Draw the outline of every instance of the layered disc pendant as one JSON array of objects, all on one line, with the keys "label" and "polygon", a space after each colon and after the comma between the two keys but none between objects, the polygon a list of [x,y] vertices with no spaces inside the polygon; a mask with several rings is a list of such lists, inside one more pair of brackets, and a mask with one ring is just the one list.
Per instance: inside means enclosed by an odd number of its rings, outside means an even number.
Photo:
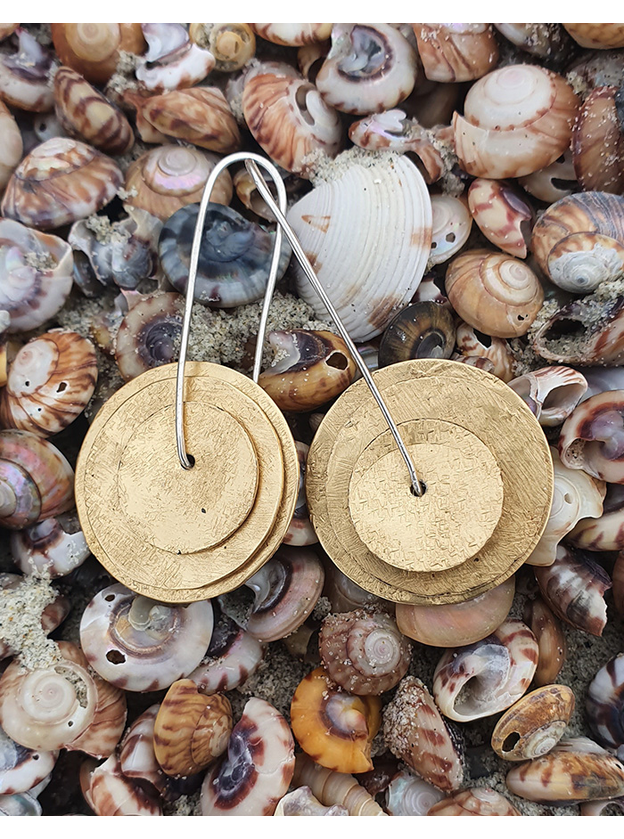
[{"label": "layered disc pendant", "polygon": [[390,601],[419,604],[455,603],[475,597],[509,578],[533,551],[546,525],[551,507],[553,488],[553,469],[548,444],[541,428],[524,401],[499,379],[477,368],[448,361],[421,359],[391,365],[372,374],[426,489],[422,497],[414,496],[406,468],[382,414],[362,379],[350,387],[329,410],[316,433],[307,458],[306,493],[310,517],[321,544],[339,568],[363,588]]},{"label": "layered disc pendant", "polygon": [[110,398],[98,413],[83,443],[76,469],[76,502],[81,525],[91,551],[116,579],[144,596],[168,602],[189,602],[211,598],[240,586],[270,558],[283,540],[293,515],[298,489],[298,459],[295,444],[285,418],[265,391],[247,377],[221,365],[189,361],[185,371],[185,437],[194,468],[185,471],[179,463],[175,442],[175,392],[177,364],[157,367],[125,385]]}]

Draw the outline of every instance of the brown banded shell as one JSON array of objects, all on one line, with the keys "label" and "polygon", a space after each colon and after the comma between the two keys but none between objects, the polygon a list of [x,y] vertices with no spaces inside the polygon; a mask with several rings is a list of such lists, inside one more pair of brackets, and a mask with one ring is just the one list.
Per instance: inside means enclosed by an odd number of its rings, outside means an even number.
[{"label": "brown banded shell", "polygon": [[624,47],[624,25],[617,23],[566,23],[562,24],[567,31],[579,45],[588,49],[612,49]]},{"label": "brown banded shell", "polygon": [[40,575],[47,572],[53,579],[70,573],[82,564],[90,554],[84,535],[78,524],[77,516],[68,513],[57,518],[51,518],[10,534],[11,554],[15,563],[25,575]]},{"label": "brown banded shell", "polygon": [[451,796],[446,798],[432,806],[427,813],[428,816],[518,816],[522,814],[503,796],[494,790],[487,787],[478,787],[460,791]]},{"label": "brown banded shell", "polygon": [[58,751],[37,751],[24,748],[14,741],[0,729],[0,795],[5,796],[28,791],[46,778],[53,771],[58,755]]},{"label": "brown banded shell", "polygon": [[551,427],[559,425],[568,418],[586,393],[588,385],[585,376],[580,372],[564,366],[548,366],[527,373],[512,380],[508,384],[528,405],[542,426]]},{"label": "brown banded shell", "polygon": [[542,686],[554,683],[565,662],[566,656],[566,641],[560,622],[540,597],[539,597],[532,601],[528,601],[525,608],[524,619],[533,632],[537,640],[539,651],[538,663],[533,682],[534,686]]},{"label": "brown banded shell", "polygon": [[229,691],[241,685],[259,668],[264,656],[264,646],[249,633],[242,629],[222,611],[216,618],[209,646],[199,665],[188,676],[204,694],[208,695],[223,691]]},{"label": "brown banded shell", "polygon": [[90,777],[90,785],[88,791],[88,802],[97,816],[161,816],[162,812],[158,798],[153,792],[147,792],[139,782],[125,776],[121,770],[120,761],[117,755],[113,754],[102,764],[93,770]]},{"label": "brown banded shell", "polygon": [[559,450],[562,463],[570,469],[581,469],[598,479],[616,484],[624,482],[624,390],[614,390],[597,394],[579,404],[563,425],[559,440]]},{"label": "brown banded shell", "polygon": [[232,729],[232,708],[226,697],[220,694],[208,696],[201,693],[193,680],[183,679],[172,684],[163,700],[154,724],[154,748],[157,761],[166,774],[179,777],[197,773],[204,769],[225,751]]},{"label": "brown banded shell", "polygon": [[514,378],[514,357],[508,344],[505,340],[480,333],[467,323],[461,322],[457,325],[456,336],[457,348],[462,356],[475,357],[486,359],[492,362],[494,368],[491,372],[503,381],[508,382]]},{"label": "brown banded shell", "polygon": [[566,150],[555,162],[544,168],[518,179],[519,184],[529,193],[538,199],[549,203],[553,203],[571,194],[577,187],[576,177],[571,150]]},{"label": "brown banded shell", "polygon": [[275,163],[288,171],[305,174],[306,167],[305,158],[313,152],[321,151],[330,157],[336,157],[343,144],[343,128],[339,113],[323,100],[318,90],[307,81],[278,75],[263,74],[256,75],[245,83],[242,101],[245,120],[254,138]]},{"label": "brown banded shell", "polygon": [[116,70],[121,51],[136,54],[142,53],[146,46],[140,24],[136,23],[54,23],[52,27],[52,37],[56,52],[63,63],[81,74],[90,82],[96,84],[105,84]]},{"label": "brown banded shell", "polygon": [[373,767],[371,759],[371,744],[381,724],[381,702],[377,696],[355,696],[336,688],[325,670],[321,667],[312,671],[300,682],[293,695],[290,711],[292,731],[302,749],[320,765],[341,773],[356,773],[370,771]]},{"label": "brown banded shell", "polygon": [[131,308],[122,321],[115,339],[115,359],[122,377],[126,380],[132,379],[149,369],[173,361],[176,355],[179,337],[182,330],[182,316],[183,298],[179,294],[171,292],[158,292],[142,299]]},{"label": "brown banded shell", "polygon": [[497,62],[499,53],[494,33],[490,24],[467,23],[459,24],[441,24],[413,24],[418,46],[418,52],[427,79],[445,83],[470,81],[481,77],[493,69]]},{"label": "brown banded shell", "polygon": [[0,192],[7,185],[13,172],[21,161],[23,154],[23,142],[21,133],[13,116],[7,107],[0,100]]},{"label": "brown banded shell", "polygon": [[504,178],[524,176],[543,168],[554,162],[569,146],[578,105],[578,98],[563,77],[535,65],[519,64],[501,68],[483,77],[470,88],[464,104],[464,117],[455,112],[453,123],[456,153],[463,169],[471,175],[487,178]]},{"label": "brown banded shell", "polygon": [[[145,153],[131,164],[126,173],[125,188],[130,194],[126,202],[143,209],[164,221],[184,205],[200,202],[206,181],[219,158],[214,154],[197,149],[178,145],[164,145]],[[221,172],[210,197],[213,203],[229,204],[233,193],[231,178],[227,172]]]},{"label": "brown banded shell", "polygon": [[523,697],[500,718],[493,731],[491,741],[493,750],[505,760],[518,761],[537,758],[549,752],[563,736],[575,706],[575,698],[571,689],[564,685],[549,685],[538,689]]},{"label": "brown banded shell", "polygon": [[66,138],[53,138],[36,147],[18,166],[7,185],[1,207],[2,215],[34,227],[45,230],[58,227],[88,216],[103,208],[112,200],[123,179],[121,171],[113,160],[84,143]]},{"label": "brown banded shell", "polygon": [[459,251],[467,241],[471,231],[472,219],[464,202],[457,198],[447,195],[435,195],[431,197],[432,215],[432,241],[429,262],[434,265],[444,263]]},{"label": "brown banded shell", "polygon": [[107,154],[120,155],[127,153],[134,144],[134,135],[130,124],[122,112],[84,79],[80,74],[68,67],[60,67],[54,78],[54,93],[57,118],[64,129],[86,141]]},{"label": "brown banded shell", "polygon": [[384,711],[384,740],[390,751],[426,781],[446,793],[461,787],[463,779],[463,763],[459,740],[443,719],[437,706],[425,685],[417,678],[409,676],[402,681],[393,699]]},{"label": "brown banded shell", "polygon": [[269,332],[267,340],[280,359],[261,374],[258,382],[282,410],[300,412],[311,411],[342,393],[353,381],[355,374],[355,364],[342,338],[328,331],[291,330]]},{"label": "brown banded shell", "polygon": [[358,781],[349,774],[336,772],[314,763],[305,753],[299,753],[296,758],[293,785],[297,787],[308,786],[316,797],[326,806],[344,806],[350,816],[382,816],[386,815],[376,801]]},{"label": "brown banded shell", "polygon": [[426,301],[412,304],[401,310],[392,320],[383,334],[379,348],[379,366],[383,367],[394,363],[416,358],[450,358],[455,346],[455,328],[453,318],[449,310],[436,303]]},{"label": "brown banded shell", "polygon": [[326,40],[331,36],[332,28],[332,23],[253,23],[252,26],[257,35],[276,44],[284,46],[299,46],[309,43]]},{"label": "brown banded shell", "polygon": [[173,91],[148,98],[142,108],[142,115],[156,130],[166,136],[186,141],[205,149],[226,155],[239,149],[241,140],[237,123],[221,90],[215,87],[198,87]]},{"label": "brown banded shell", "polygon": [[535,214],[530,205],[523,199],[507,183],[478,177],[470,186],[468,193],[468,202],[471,213],[477,225],[490,242],[512,256],[524,259],[528,253],[528,245]]},{"label": "brown banded shell", "polygon": [[345,690],[358,695],[379,695],[393,688],[405,676],[411,660],[411,646],[399,631],[394,620],[385,612],[359,609],[351,612],[327,615],[322,624],[319,637],[319,650],[323,664],[330,678]]},{"label": "brown banded shell", "polygon": [[349,814],[346,808],[340,805],[333,805],[326,807],[313,795],[309,787],[305,786],[296,789],[284,796],[278,804],[274,815],[283,817],[310,816],[348,816]]},{"label": "brown banded shell", "polygon": [[191,23],[189,29],[190,40],[202,48],[210,50],[216,60],[215,69],[221,72],[234,72],[241,69],[254,57],[256,46],[256,40],[252,28],[246,23],[221,23],[195,24]]},{"label": "brown banded shell", "polygon": [[53,108],[54,100],[50,77],[56,67],[52,52],[43,46],[33,35],[23,28],[18,28],[16,32],[19,46],[17,52],[11,55],[0,54],[0,100],[4,100],[10,106],[32,112],[50,112]]},{"label": "brown banded shell", "polygon": [[578,182],[584,191],[597,190],[621,195],[624,190],[624,166],[622,159],[624,152],[624,142],[616,109],[615,99],[617,87],[601,87],[593,90],[585,100],[580,110],[574,129],[572,146],[575,172]]},{"label": "brown banded shell", "polygon": [[472,326],[488,335],[501,338],[511,338],[526,334],[542,306],[544,295],[538,278],[525,263],[504,254],[483,250],[473,250],[456,257],[449,266],[446,276],[446,291],[452,306],[462,319]]},{"label": "brown banded shell", "polygon": [[590,728],[597,742],[604,747],[614,749],[621,760],[624,755],[624,728],[622,711],[624,707],[624,657],[621,653],[609,661],[597,672],[589,686],[586,703],[586,717]]},{"label": "brown banded shell", "polygon": [[92,342],[74,332],[58,330],[53,330],[33,339],[18,352],[10,366],[7,383],[0,393],[0,423],[6,428],[14,428],[34,433],[46,437],[60,432],[80,415],[92,397],[98,377],[97,359]]},{"label": "brown banded shell", "polygon": [[[593,519],[582,519],[568,535],[567,541],[576,547],[592,551],[620,551],[624,549],[624,487],[620,484],[608,484],[603,506],[603,512],[600,517]],[[614,598],[616,586],[614,570]]]}]

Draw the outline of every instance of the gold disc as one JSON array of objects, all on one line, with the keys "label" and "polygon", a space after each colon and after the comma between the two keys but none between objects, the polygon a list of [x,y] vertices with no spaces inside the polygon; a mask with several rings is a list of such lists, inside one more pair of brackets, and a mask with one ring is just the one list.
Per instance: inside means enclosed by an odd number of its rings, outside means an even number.
[{"label": "gold disc", "polygon": [[[541,536],[550,512],[553,484],[553,467],[544,433],[525,403],[500,380],[476,368],[449,361],[422,359],[392,365],[372,374],[408,446],[425,442],[423,420],[443,421],[462,427],[482,441],[496,461],[503,483],[503,507],[497,527],[478,555],[455,567],[441,571],[413,572],[399,569],[378,558],[360,538],[349,513],[349,490],[352,474],[361,455],[374,439],[382,437],[386,453],[396,450],[396,444],[364,381],[355,382],[334,404],[319,427],[309,451],[306,476],[306,495],[312,523],[323,547],[340,569],[360,586],[385,599],[418,604],[459,602],[477,596],[508,578],[524,562]],[[403,481],[409,491],[407,471],[401,460],[396,477],[397,484]]]},{"label": "gold disc", "polygon": [[396,445],[388,452],[383,434],[371,442],[357,460],[350,482],[348,499],[350,515],[359,537],[372,553],[390,565],[409,571],[439,571],[455,567],[478,553],[492,535],[501,515],[503,502],[503,483],[496,460],[487,448],[476,436],[460,426],[440,421],[429,420],[422,423],[422,442],[407,446],[413,462],[418,465],[418,476],[426,488],[423,496],[416,498],[408,481],[397,479],[406,469]]}]

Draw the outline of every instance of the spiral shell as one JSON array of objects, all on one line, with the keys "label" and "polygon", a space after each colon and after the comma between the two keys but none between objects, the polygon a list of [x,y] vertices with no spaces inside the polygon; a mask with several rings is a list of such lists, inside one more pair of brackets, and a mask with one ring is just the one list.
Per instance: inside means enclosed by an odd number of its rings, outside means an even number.
[{"label": "spiral shell", "polygon": [[368,771],[373,768],[371,757],[371,743],[380,726],[380,700],[375,696],[353,696],[334,687],[326,671],[321,667],[313,671],[300,682],[293,695],[290,712],[292,731],[300,746],[318,764],[334,771],[346,773]]},{"label": "spiral shell", "polygon": [[463,117],[456,113],[453,118],[455,148],[462,167],[472,176],[488,178],[503,178],[524,176],[543,168],[554,162],[569,146],[579,100],[563,77],[537,66],[519,64],[505,67],[484,76],[471,87],[465,100]]},{"label": "spiral shell", "polygon": [[119,758],[115,755],[111,755],[105,762],[93,770],[90,777],[89,796],[89,803],[96,815],[101,816],[162,816],[160,805],[157,798],[152,792],[148,792],[137,782],[125,776],[122,771]]},{"label": "spiral shell", "polygon": [[295,441],[299,464],[299,486],[295,510],[283,543],[293,546],[305,546],[317,543],[318,539],[311,523],[306,501],[305,488],[305,479],[307,459],[309,446],[299,441]]},{"label": "spiral shell", "polygon": [[570,416],[586,392],[588,385],[586,378],[581,372],[562,366],[547,366],[527,373],[510,381],[509,385],[528,405],[542,426],[551,427],[559,425]]},{"label": "spiral shell", "polygon": [[445,793],[406,770],[404,768],[394,776],[386,790],[386,809],[391,816],[426,816],[430,808],[445,797]]},{"label": "spiral shell", "polygon": [[431,807],[427,814],[429,816],[521,816],[518,810],[503,796],[494,790],[487,787],[480,787],[464,790],[444,799]]},{"label": "spiral shell", "polygon": [[596,478],[612,483],[624,483],[624,390],[613,390],[594,395],[580,404],[564,423],[559,440],[559,450],[562,463],[570,469],[581,469]]},{"label": "spiral shell", "polygon": [[165,605],[135,594],[120,584],[115,584],[99,592],[91,601],[83,613],[80,625],[81,643],[89,663],[101,676],[112,684],[130,691],[146,691],[167,688],[175,681],[187,675],[199,664],[210,642],[213,624],[213,612],[209,601],[196,602],[185,607]]},{"label": "spiral shell", "polygon": [[456,335],[457,348],[463,357],[476,357],[489,360],[493,365],[492,373],[505,382],[511,381],[514,377],[514,358],[510,348],[505,340],[480,333],[464,322],[460,322],[457,326]]},{"label": "spiral shell", "polygon": [[570,195],[577,187],[576,177],[571,150],[566,150],[555,162],[544,168],[518,179],[519,184],[529,193],[540,200],[550,203],[554,203],[559,200]]},{"label": "spiral shell", "polygon": [[52,25],[52,36],[55,49],[62,63],[80,73],[90,82],[96,84],[106,83],[115,72],[120,56],[120,51],[139,54],[146,48],[140,24],[136,23],[57,23]]},{"label": "spiral shell", "polygon": [[596,740],[601,746],[616,750],[617,755],[621,760],[624,755],[624,725],[622,712],[624,708],[624,656],[620,654],[613,658],[603,667],[596,674],[589,686],[586,703],[586,716],[590,729]]},{"label": "spiral shell", "polygon": [[516,761],[537,758],[549,752],[563,736],[575,706],[575,699],[572,690],[564,685],[550,685],[540,688],[526,695],[514,705],[500,718],[493,731],[491,741],[493,750],[505,760]]},{"label": "spiral shell", "polygon": [[252,26],[257,35],[276,44],[284,46],[297,46],[318,41],[324,41],[330,37],[332,30],[332,23],[253,23]]},{"label": "spiral shell", "polygon": [[250,816],[273,815],[279,800],[286,794],[293,776],[295,762],[293,737],[283,716],[269,702],[253,697],[245,705],[241,719],[234,727],[228,745],[228,755],[207,774],[202,786],[201,799],[201,811],[204,816],[224,815],[235,816],[246,815]]},{"label": "spiral shell", "polygon": [[332,611],[337,612],[349,611],[363,607],[373,606],[383,603],[381,599],[366,591],[341,572],[333,563],[328,563],[324,593],[331,603]]},{"label": "spiral shell", "polygon": [[13,172],[21,160],[23,155],[23,143],[21,133],[13,116],[7,107],[0,100],[0,191],[6,186]]},{"label": "spiral shell", "polygon": [[527,246],[530,241],[530,234],[534,219],[534,213],[529,204],[504,182],[482,178],[478,178],[472,183],[468,192],[468,202],[471,213],[477,225],[490,242],[512,256],[524,259],[528,253]]},{"label": "spiral shell", "polygon": [[8,737],[4,731],[0,728],[0,795],[12,795],[16,793],[26,792],[44,780],[54,768],[58,755],[57,751],[38,751],[25,748]]},{"label": "spiral shell", "polygon": [[255,35],[248,23],[235,23],[195,24],[191,23],[189,29],[189,38],[199,46],[210,51],[216,60],[215,69],[221,72],[231,73],[241,69],[252,59],[255,53],[256,45]]},{"label": "spiral shell", "polygon": [[539,651],[538,663],[533,682],[534,686],[542,686],[554,683],[565,662],[566,654],[566,641],[561,625],[558,620],[542,599],[538,597],[532,601],[528,601],[525,608],[524,620],[531,629],[537,639]]},{"label": "spiral shell", "polygon": [[475,328],[491,336],[502,338],[510,338],[524,335],[529,329],[541,308],[544,296],[541,285],[537,277],[526,264],[507,255],[483,250],[473,250],[455,258],[448,268],[446,276],[446,290],[452,306],[462,319]]},{"label": "spiral shell", "polygon": [[138,60],[135,74],[143,89],[156,94],[191,87],[205,78],[215,66],[215,59],[211,52],[190,41],[188,33],[183,25],[178,23],[160,24],[141,24],[142,32],[149,45],[149,51]]},{"label": "spiral shell", "polygon": [[115,339],[115,359],[123,379],[129,380],[154,367],[173,361],[177,352],[178,342],[182,329],[182,313],[183,299],[176,293],[158,292],[142,299],[131,308],[122,321]]},{"label": "spiral shell", "polygon": [[306,168],[305,158],[313,152],[321,151],[330,157],[335,157],[343,144],[343,129],[340,115],[321,98],[319,91],[307,81],[278,75],[264,74],[256,75],[245,84],[242,102],[245,120],[254,138],[268,155],[280,166],[288,171],[305,174]]},{"label": "spiral shell", "polygon": [[563,25],[567,31],[580,46],[590,49],[611,49],[624,47],[624,25],[616,23],[604,23],[600,24],[584,23],[567,23]]},{"label": "spiral shell", "polygon": [[44,230],[58,227],[88,216],[103,208],[112,200],[123,179],[122,173],[114,161],[84,143],[66,138],[53,138],[36,147],[18,166],[7,185],[1,207],[4,216]]},{"label": "spiral shell", "polygon": [[50,75],[56,67],[52,52],[41,45],[31,33],[19,27],[16,32],[19,44],[17,52],[12,55],[0,54],[0,100],[4,100],[10,106],[32,112],[47,112],[52,110],[54,101],[50,80]]},{"label": "spiral shell", "polygon": [[379,348],[379,367],[415,358],[450,358],[455,346],[455,328],[453,318],[449,311],[438,304],[426,301],[412,304],[401,310],[392,320],[383,334]]},{"label": "spiral shell", "polygon": [[325,807],[312,793],[308,786],[304,786],[296,789],[289,793],[280,800],[275,811],[274,816],[317,816],[321,817],[328,816],[348,816],[349,814],[345,807],[338,805],[333,805],[329,807]]},{"label": "spiral shell", "polygon": [[478,79],[493,69],[498,60],[498,47],[490,24],[412,24],[418,43],[418,53],[423,65],[426,78],[438,82],[462,82]]},{"label": "spiral shell", "polygon": [[372,796],[357,781],[352,775],[333,771],[316,764],[304,753],[299,753],[296,758],[293,785],[299,787],[305,785],[309,787],[314,795],[326,806],[343,806],[350,816],[385,816],[385,814]]},{"label": "spiral shell", "polygon": [[[126,173],[125,188],[130,194],[127,199],[127,203],[141,208],[165,221],[182,207],[200,201],[207,180],[218,159],[217,155],[194,148],[177,145],[163,145],[145,153],[131,164]],[[232,197],[233,191],[231,179],[226,171],[219,175],[211,196],[212,203],[228,204]]]},{"label": "spiral shell", "polygon": [[[604,502],[602,515],[595,519],[582,519],[568,535],[567,541],[576,547],[592,551],[620,551],[624,549],[624,487],[620,484],[608,484]],[[615,593],[615,571],[614,574],[614,596],[616,600]]]},{"label": "spiral shell", "polygon": [[52,578],[65,576],[79,566],[90,554],[83,532],[79,528],[76,518],[68,515],[57,518],[51,518],[21,530],[13,531],[10,537],[12,559],[25,575],[49,573]]},{"label": "spiral shell", "polygon": [[[318,185],[290,209],[288,218],[302,246],[352,339],[357,342],[365,342],[383,331],[398,309],[410,301],[424,273],[431,243],[431,206],[426,186],[416,167],[404,157],[379,159],[372,163],[346,154],[337,158],[334,165],[349,161],[350,165],[336,170],[337,178]],[[299,267],[294,265],[298,294],[313,307],[318,317],[326,319],[329,315]],[[388,234],[380,241],[377,232],[383,228]]]}]

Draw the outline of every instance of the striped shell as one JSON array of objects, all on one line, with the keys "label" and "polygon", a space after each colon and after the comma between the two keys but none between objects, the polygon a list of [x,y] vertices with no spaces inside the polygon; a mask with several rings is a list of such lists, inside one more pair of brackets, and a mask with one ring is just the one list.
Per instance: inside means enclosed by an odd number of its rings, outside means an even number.
[{"label": "striped shell", "polygon": [[[415,166],[404,157],[386,157],[365,166],[357,154],[348,153],[334,161],[336,177],[317,186],[290,209],[288,218],[304,250],[352,339],[361,343],[383,332],[398,309],[410,301],[424,274],[431,242],[431,204],[424,181]],[[329,315],[298,265],[294,268],[298,294],[313,307],[318,317],[326,319]],[[380,240],[379,229],[387,230],[387,234]]]},{"label": "striped shell", "polygon": [[491,741],[493,750],[502,758],[509,761],[518,761],[540,757],[550,751],[563,736],[575,706],[575,698],[571,689],[564,685],[548,685],[531,692],[522,698],[501,717],[494,728]]},{"label": "striped shell", "polygon": [[548,366],[527,373],[510,381],[509,385],[528,405],[542,426],[553,427],[561,424],[571,414],[586,392],[588,387],[586,377],[580,372],[564,366]]},{"label": "striped shell", "polygon": [[558,619],[541,598],[537,596],[536,600],[528,601],[525,607],[524,620],[531,629],[537,639],[539,652],[538,663],[533,682],[534,686],[542,686],[551,684],[555,682],[565,662],[566,656],[566,642],[562,627]]},{"label": "striped shell", "polygon": [[614,390],[596,394],[578,405],[562,426],[559,442],[559,451],[562,463],[570,469],[581,469],[595,478],[615,484],[624,484],[624,390]]},{"label": "striped shell", "polygon": [[342,806],[346,808],[350,816],[382,816],[386,815],[376,801],[358,781],[350,774],[336,772],[314,763],[305,753],[299,753],[296,758],[293,780],[293,787],[307,786],[322,804],[326,806]]},{"label": "striped shell", "polygon": [[523,259],[527,257],[527,249],[534,217],[533,209],[520,195],[504,182],[482,178],[477,178],[470,186],[468,193],[468,202],[471,213],[478,227],[491,243],[512,256]]},{"label": "striped shell", "polygon": [[252,23],[253,28],[257,35],[273,43],[285,46],[298,46],[328,39],[331,35],[332,23]]},{"label": "striped shell", "polygon": [[158,798],[153,792],[147,792],[140,783],[124,775],[121,769],[120,761],[117,755],[111,755],[104,763],[94,769],[90,776],[90,784],[88,790],[88,802],[97,816],[161,816],[162,812]]},{"label": "striped shell", "polygon": [[0,101],[0,191],[6,186],[13,172],[21,161],[23,154],[23,142],[21,133],[13,116],[4,103]]},{"label": "striped shell", "polygon": [[16,32],[19,47],[14,54],[0,53],[0,100],[4,100],[9,106],[31,112],[47,113],[53,109],[53,95],[50,78],[57,66],[52,51],[43,46],[27,29],[19,27]]},{"label": "striped shell", "polygon": [[58,755],[58,751],[39,751],[31,750],[19,745],[9,737],[0,728],[0,795],[5,796],[28,791],[46,778],[53,771]]},{"label": "striped shell", "polygon": [[116,70],[121,51],[139,55],[146,47],[140,24],[136,23],[54,23],[52,27],[52,36],[55,49],[63,64],[67,65],[83,75],[90,82],[96,84],[105,84]]},{"label": "striped shell", "polygon": [[479,23],[441,24],[412,24],[418,43],[418,53],[423,65],[426,78],[433,81],[449,83],[470,81],[481,77],[494,68],[498,60],[498,47],[491,25]]},{"label": "striped shell", "polygon": [[[567,541],[576,547],[591,551],[620,551],[624,549],[624,487],[620,484],[607,484],[607,491],[603,506],[603,512],[601,516],[595,519],[582,519],[568,536]],[[614,590],[615,588],[615,570],[614,572]]]},{"label": "striped shell", "polygon": [[505,340],[496,337],[484,336],[480,338],[475,329],[466,323],[460,322],[457,326],[456,336],[457,348],[463,357],[476,357],[491,361],[493,365],[492,373],[503,381],[508,382],[514,378],[514,357],[508,344]]},{"label": "striped shell", "polygon": [[597,672],[588,689],[586,704],[586,717],[591,731],[599,744],[607,748],[615,749],[620,760],[624,755],[624,655],[620,654],[613,658]]}]

